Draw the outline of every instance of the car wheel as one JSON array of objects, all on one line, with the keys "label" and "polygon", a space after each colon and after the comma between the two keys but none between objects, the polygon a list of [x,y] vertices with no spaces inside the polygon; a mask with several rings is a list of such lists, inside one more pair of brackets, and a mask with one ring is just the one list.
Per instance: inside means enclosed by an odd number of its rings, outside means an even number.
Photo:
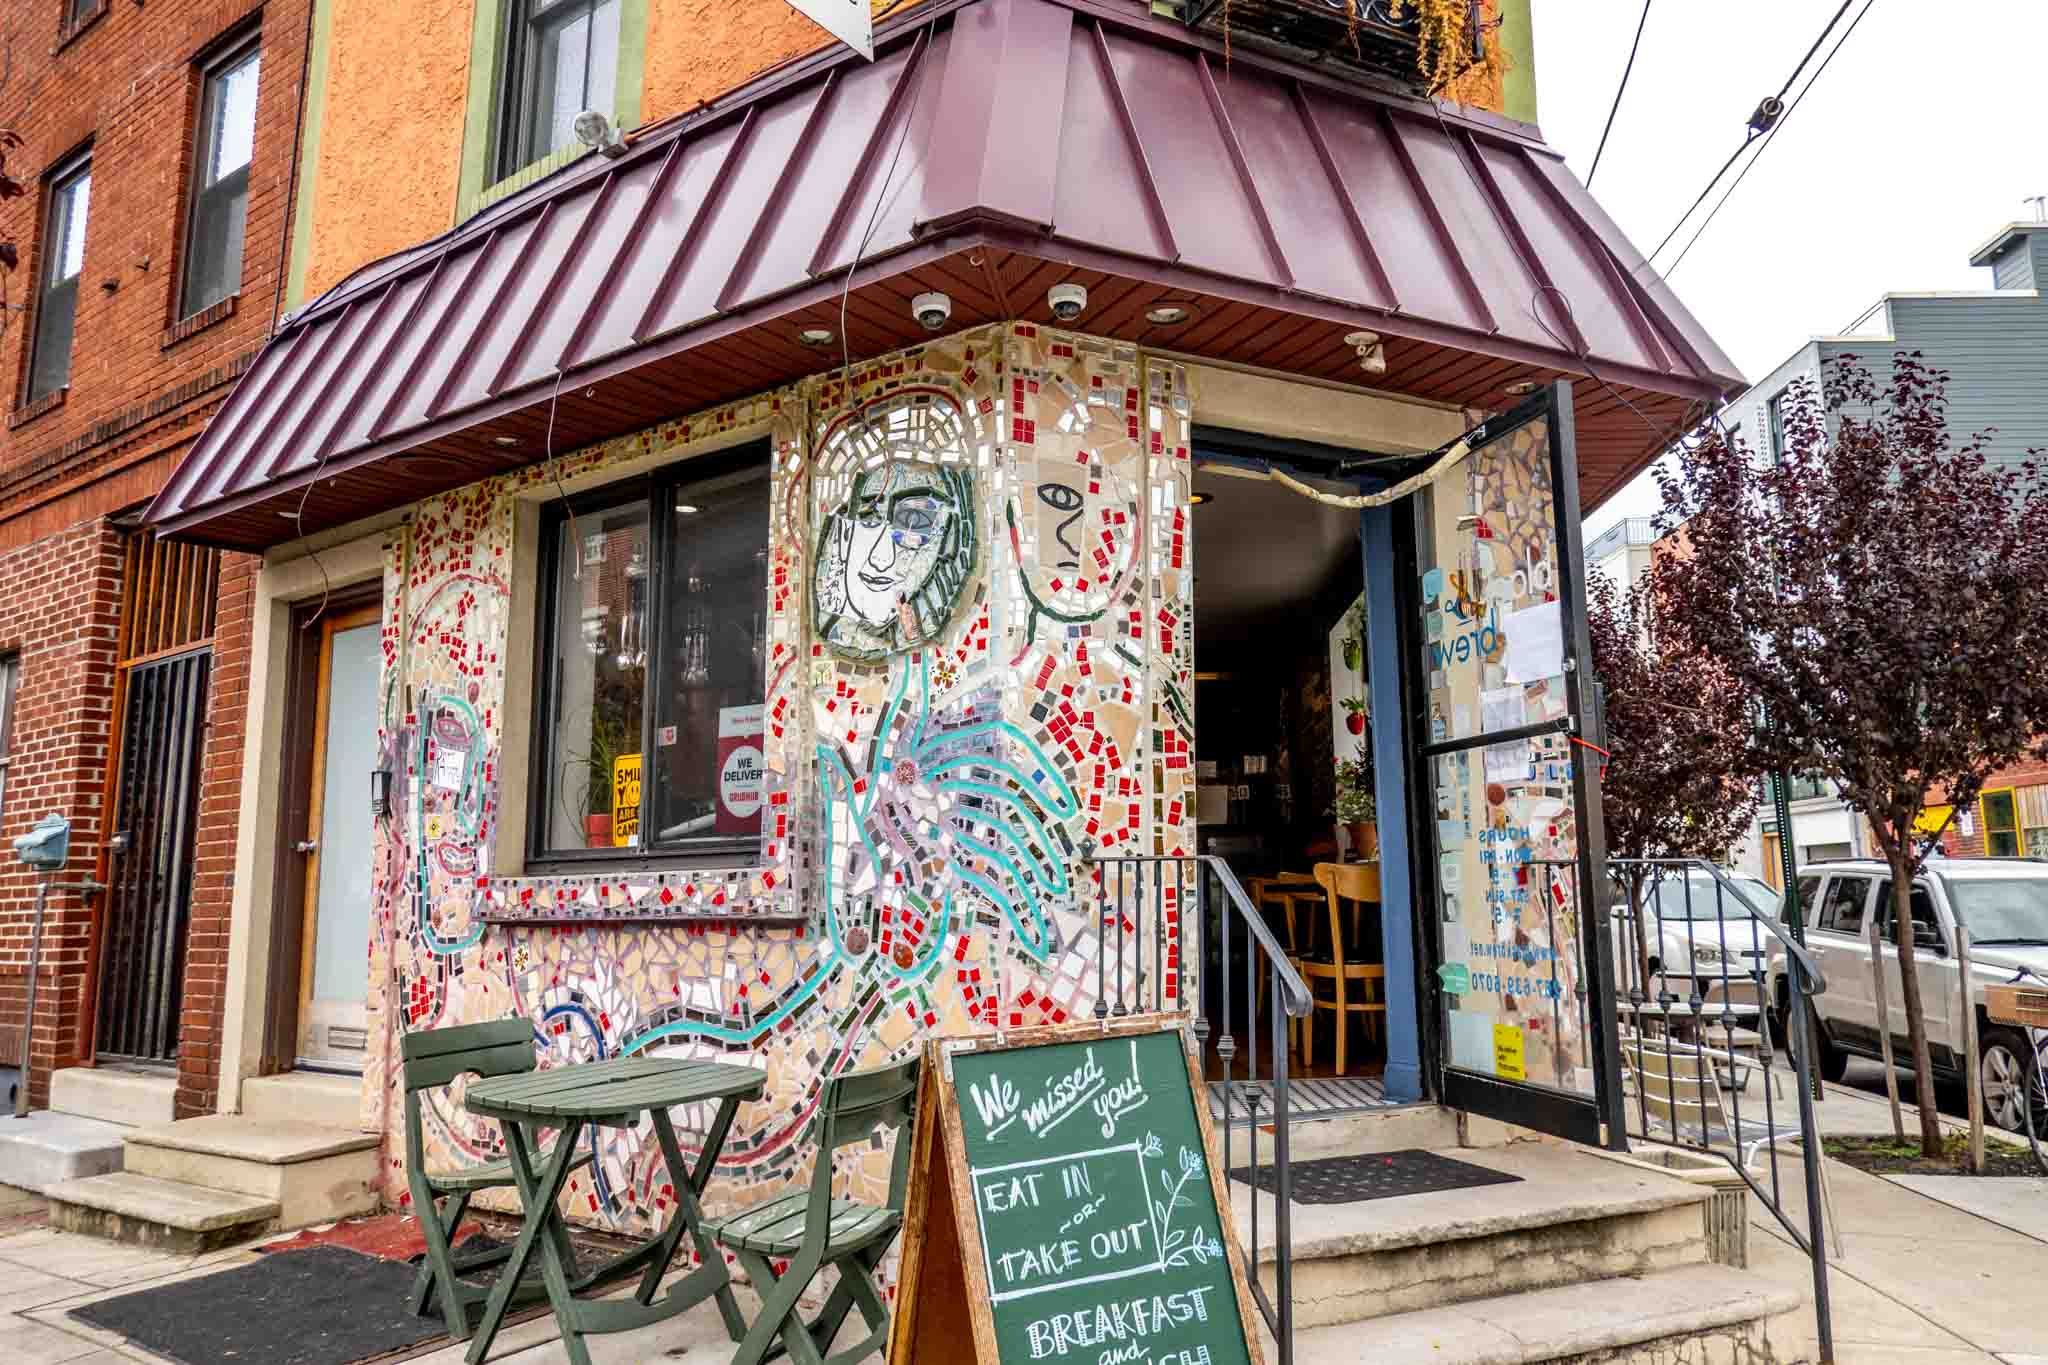
[{"label": "car wheel", "polygon": [[[2028,1082],[2027,1043],[2020,1033],[2004,1029],[1993,1029],[1986,1032],[1980,1043],[1979,1082],[1985,1117],[1991,1122],[2009,1131],[2026,1132],[2025,1117],[2021,1109]],[[2048,1108],[2037,1089],[2034,1098],[2034,1126],[2037,1135],[2048,1136]]]},{"label": "car wheel", "polygon": [[1847,1073],[1848,1055],[1831,1043],[1810,1001],[1807,1007],[1809,1020],[1816,1043],[1816,1066],[1823,1080],[1833,1083],[1841,1082]]}]

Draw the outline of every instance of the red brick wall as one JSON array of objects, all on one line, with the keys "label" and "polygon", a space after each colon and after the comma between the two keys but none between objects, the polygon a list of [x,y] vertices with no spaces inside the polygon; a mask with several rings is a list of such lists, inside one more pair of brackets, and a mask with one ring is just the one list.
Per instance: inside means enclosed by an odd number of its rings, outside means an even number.
[{"label": "red brick wall", "polygon": [[[288,256],[289,207],[310,0],[115,0],[73,35],[61,31],[62,0],[13,0],[0,7],[0,37],[11,62],[0,90],[0,124],[24,138],[8,164],[35,185],[32,195],[0,205],[0,239],[19,243],[23,266],[5,281],[11,304],[30,300],[43,256],[44,172],[90,144],[93,172],[69,386],[61,403],[27,417],[21,410],[32,314],[0,313],[0,529],[0,648],[19,648],[25,669],[12,746],[16,774],[0,814],[0,834],[12,835],[52,808],[75,820],[73,869],[82,877],[95,871],[108,747],[119,566],[109,515],[138,507],[155,493],[269,332]],[[199,1112],[215,1106],[247,664],[252,561],[224,561],[180,1045],[180,1112]],[[204,58],[248,34],[259,35],[261,63],[240,291],[232,303],[179,326],[180,256]],[[32,1097],[41,1103],[49,1059],[75,1059],[86,1042],[83,1003],[91,914],[74,899],[57,903],[46,939]],[[0,867],[0,1061],[12,1061],[18,1049],[32,883]]]},{"label": "red brick wall", "polygon": [[[102,833],[102,787],[106,770],[121,557],[121,537],[102,520],[83,524],[0,557],[0,651],[18,654],[20,669],[4,804],[0,806],[0,840],[11,840],[53,810],[74,821],[67,880],[87,880],[95,874]],[[91,910],[79,897],[53,897],[45,920],[31,1089],[31,1103],[43,1103],[51,1060],[73,1058],[82,1044],[82,999],[91,930]],[[0,851],[0,1059],[18,1060],[36,882],[6,851]]]}]

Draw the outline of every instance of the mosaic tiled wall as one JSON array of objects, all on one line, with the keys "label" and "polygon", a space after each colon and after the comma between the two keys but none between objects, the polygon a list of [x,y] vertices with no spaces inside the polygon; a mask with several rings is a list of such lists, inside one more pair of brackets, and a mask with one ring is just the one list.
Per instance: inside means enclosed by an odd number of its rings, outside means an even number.
[{"label": "mosaic tiled wall", "polygon": [[[387,1134],[387,1192],[402,1204],[403,1143],[395,1059],[399,1033],[520,1014],[532,1019],[545,1066],[626,1054],[716,1055],[763,1068],[768,1094],[743,1110],[712,1191],[714,1206],[750,1204],[809,1171],[808,1129],[823,1077],[909,1054],[926,1035],[1075,1018],[1093,1009],[1102,940],[1118,943],[1075,868],[1084,843],[1110,854],[1177,853],[1193,835],[1187,383],[1178,367],[1144,362],[1131,348],[1019,324],[967,334],[583,452],[424,503],[387,551],[383,753],[396,775],[391,818],[380,826],[371,965],[370,1119]],[[523,841],[523,814],[498,804],[504,709],[530,705],[531,665],[507,660],[508,622],[535,605],[511,580],[516,499],[539,486],[691,448],[744,429],[772,438],[765,815],[759,864],[736,870],[514,878],[488,876],[499,840]],[[565,1196],[577,1216],[629,1228],[664,1210],[663,1170],[647,1130],[602,1133],[599,1162]],[[430,1160],[454,1164],[498,1155],[495,1127],[469,1119],[451,1095],[428,1104]],[[1181,999],[1177,958],[1142,967],[1166,999]],[[880,1159],[846,1175],[853,1189],[879,1194]]]}]

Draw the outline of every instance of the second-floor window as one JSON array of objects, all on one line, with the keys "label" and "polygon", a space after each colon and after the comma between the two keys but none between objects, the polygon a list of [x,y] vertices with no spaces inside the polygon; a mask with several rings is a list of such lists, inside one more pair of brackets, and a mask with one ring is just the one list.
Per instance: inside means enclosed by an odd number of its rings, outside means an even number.
[{"label": "second-floor window", "polygon": [[1783,463],[1786,455],[1786,429],[1785,424],[1786,406],[1790,397],[1790,391],[1781,391],[1768,401],[1768,432],[1770,443],[1770,460],[1774,465]]},{"label": "second-floor window", "polygon": [[502,178],[555,151],[574,145],[573,119],[586,108],[613,115],[619,48],[620,0],[509,0],[509,39],[498,104],[502,120],[495,177]]},{"label": "second-floor window", "polygon": [[83,259],[91,180],[90,157],[81,156],[64,165],[50,178],[37,295],[35,303],[27,400],[33,402],[65,387],[69,382],[74,325]]},{"label": "second-floor window", "polygon": [[252,158],[260,55],[253,42],[218,59],[206,72],[195,147],[183,281],[180,296],[180,317],[190,316],[239,291],[250,169]]}]

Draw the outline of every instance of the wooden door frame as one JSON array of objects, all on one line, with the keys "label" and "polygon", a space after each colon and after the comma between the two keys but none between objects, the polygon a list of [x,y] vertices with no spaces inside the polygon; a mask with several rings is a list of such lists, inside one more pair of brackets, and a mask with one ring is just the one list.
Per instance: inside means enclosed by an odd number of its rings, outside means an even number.
[{"label": "wooden door frame", "polygon": [[382,582],[374,581],[293,607],[290,616],[285,682],[285,714],[282,729],[282,764],[272,866],[271,930],[259,1075],[294,1070],[298,1059],[304,983],[309,979],[313,938],[307,931],[312,907],[307,893],[312,859],[295,851],[296,844],[318,815],[318,782],[314,754],[323,732],[328,643],[339,620],[381,607]]}]

